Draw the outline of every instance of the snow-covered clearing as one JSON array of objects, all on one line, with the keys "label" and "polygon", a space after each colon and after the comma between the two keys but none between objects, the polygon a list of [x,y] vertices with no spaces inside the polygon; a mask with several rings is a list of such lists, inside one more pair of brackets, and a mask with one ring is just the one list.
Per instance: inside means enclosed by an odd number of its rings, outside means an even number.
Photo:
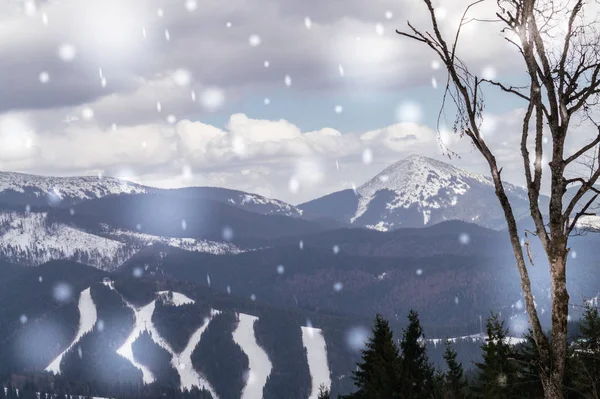
[{"label": "snow-covered clearing", "polygon": [[307,351],[308,364],[312,382],[312,387],[309,399],[317,399],[320,385],[324,385],[329,390],[331,386],[331,380],[329,367],[327,357],[327,352],[326,345],[322,330],[315,328],[302,326],[302,338],[303,344]]},{"label": "snow-covered clearing", "polygon": [[79,328],[75,338],[66,350],[65,349],[58,357],[57,356],[45,370],[56,374],[60,374],[60,365],[64,356],[71,348],[77,344],[82,337],[93,329],[97,321],[97,310],[92,298],[90,288],[88,288],[81,292],[78,305],[80,316]]},{"label": "snow-covered clearing", "polygon": [[[486,334],[481,333],[467,336],[456,337],[444,339],[426,339],[426,342],[432,343],[435,347],[436,346],[445,342],[448,341],[455,343],[458,341],[470,340],[475,343],[476,342],[484,342],[488,338]],[[523,338],[513,337],[506,337],[505,340],[508,344],[512,345],[516,345],[527,341]]]},{"label": "snow-covered clearing", "polygon": [[[172,300],[169,302],[165,302],[170,305],[177,306],[189,304],[194,304],[195,302],[194,300],[181,293],[176,292],[172,292]],[[164,297],[165,296],[169,294],[169,291],[161,291],[157,293],[157,294]]]},{"label": "snow-covered clearing", "polygon": [[191,238],[168,237],[152,235],[144,233],[122,230],[108,230],[107,235],[116,239],[125,240],[139,246],[147,246],[157,244],[162,244],[189,251],[208,253],[217,255],[230,254],[235,254],[244,252],[232,243],[220,242]]},{"label": "snow-covered clearing", "polygon": [[242,349],[249,359],[249,368],[247,381],[242,393],[241,399],[254,399],[262,397],[263,388],[272,369],[272,365],[266,353],[257,343],[254,332],[254,324],[258,318],[247,314],[239,313],[239,322],[236,329],[233,333],[233,339]]}]

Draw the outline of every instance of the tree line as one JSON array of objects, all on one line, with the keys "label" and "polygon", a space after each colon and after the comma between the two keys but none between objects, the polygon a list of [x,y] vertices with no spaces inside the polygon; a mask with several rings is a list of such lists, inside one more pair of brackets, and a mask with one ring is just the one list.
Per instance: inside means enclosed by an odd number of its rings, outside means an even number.
[{"label": "tree line", "polygon": [[[526,333],[524,341],[515,345],[510,339],[505,323],[494,313],[487,319],[486,326],[487,337],[481,347],[482,361],[474,363],[474,369],[468,373],[459,361],[451,340],[445,341],[445,371],[438,368],[429,360],[425,338],[417,312],[411,310],[408,315],[408,323],[398,344],[387,320],[379,314],[375,318],[372,334],[361,351],[362,357],[352,377],[356,391],[337,399],[433,399],[484,398],[488,399],[525,398],[542,398],[544,394],[540,373],[541,359],[531,333]],[[585,313],[579,324],[579,334],[570,341],[563,396],[570,399],[598,398],[600,393],[600,315],[597,307],[586,306]],[[322,386],[320,390],[319,399],[332,399],[330,391]]]}]

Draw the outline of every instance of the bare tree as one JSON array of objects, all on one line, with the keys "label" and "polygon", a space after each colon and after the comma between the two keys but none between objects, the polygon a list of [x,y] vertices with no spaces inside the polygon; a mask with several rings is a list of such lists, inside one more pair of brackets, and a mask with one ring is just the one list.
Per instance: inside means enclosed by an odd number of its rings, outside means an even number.
[{"label": "bare tree", "polygon": [[[592,162],[591,174],[569,178],[570,167],[592,154],[598,157],[599,152],[593,153],[600,143],[600,124],[594,120],[600,93],[600,58],[599,21],[596,16],[589,17],[598,0],[496,0],[497,11],[493,22],[501,24],[505,39],[515,46],[527,76],[527,85],[519,86],[478,77],[456,54],[462,27],[475,20],[467,15],[471,9],[486,0],[475,1],[466,8],[455,35],[448,41],[441,32],[432,0],[422,0],[428,12],[431,25],[428,30],[419,30],[409,22],[407,31],[396,31],[401,35],[417,41],[429,47],[439,58],[447,70],[448,77],[444,99],[451,98],[456,106],[456,117],[454,131],[467,136],[489,166],[496,193],[505,216],[534,340],[540,355],[540,373],[546,398],[562,398],[564,394],[563,384],[567,351],[567,325],[569,298],[567,290],[567,260],[569,252],[568,240],[581,217],[592,214],[591,209],[600,192],[594,185],[600,177],[599,162]],[[521,245],[517,222],[501,178],[502,170],[498,165],[493,149],[489,147],[480,130],[484,114],[483,85],[488,85],[518,98],[525,103],[519,148],[514,148],[521,154],[531,216],[535,225],[535,234],[542,244],[548,259],[551,285],[551,337],[544,334],[535,306],[525,255],[526,249]],[[589,142],[571,153],[567,153],[566,139],[575,134],[578,126],[583,121],[593,123],[599,131]],[[548,183],[550,195],[548,209],[541,209],[539,202],[543,185]],[[546,151],[543,145],[547,128],[552,150]],[[549,159],[549,172],[543,172],[543,159]],[[575,194],[568,198],[564,195],[572,184]]]}]

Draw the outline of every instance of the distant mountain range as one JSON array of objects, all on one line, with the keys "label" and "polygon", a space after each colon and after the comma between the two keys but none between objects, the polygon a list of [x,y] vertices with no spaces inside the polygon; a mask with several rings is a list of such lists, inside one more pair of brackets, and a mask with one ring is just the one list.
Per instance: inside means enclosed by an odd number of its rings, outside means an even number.
[{"label": "distant mountain range", "polygon": [[[0,373],[58,371],[65,384],[97,382],[96,393],[110,397],[110,384],[181,387],[201,384],[206,390],[201,397],[238,398],[246,386],[244,377],[266,354],[273,368],[264,384],[263,398],[305,399],[315,392],[314,374],[328,374],[335,394],[348,392],[352,385],[350,374],[360,354],[358,349],[376,312],[384,314],[399,334],[409,308],[418,310],[428,338],[472,336],[481,333],[479,320],[492,310],[501,312],[513,334],[522,333],[526,321],[512,252],[504,226],[504,219],[490,179],[426,157],[412,156],[393,165],[356,190],[340,191],[298,206],[254,194],[214,187],[196,187],[168,190],[152,188],[109,177],[46,177],[0,172],[0,304],[0,342]],[[599,295],[600,281],[597,276],[599,236],[591,234],[571,240],[569,291],[574,304]],[[548,275],[541,249],[533,242],[532,249],[536,266],[529,269],[543,323],[549,318]],[[507,182],[506,188],[521,226],[529,226],[527,192]],[[186,297],[185,303],[165,304],[156,295],[167,290]],[[461,359],[468,364],[478,356],[478,344],[468,340]],[[600,230],[598,219],[592,216],[581,221],[586,230]],[[314,334],[313,325],[324,340],[307,344],[305,333]],[[440,360],[444,348],[431,348],[433,360]],[[96,313],[95,325],[87,316]],[[114,283],[101,283],[106,276]]]}]

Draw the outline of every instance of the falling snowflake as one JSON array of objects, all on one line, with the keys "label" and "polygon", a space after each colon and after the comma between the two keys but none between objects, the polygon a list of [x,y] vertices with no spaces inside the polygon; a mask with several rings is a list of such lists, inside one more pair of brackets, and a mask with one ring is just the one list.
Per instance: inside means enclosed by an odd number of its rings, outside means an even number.
[{"label": "falling snowflake", "polygon": [[40,72],[39,77],[38,75],[39,81],[43,84],[49,83],[50,77],[48,73],[49,72],[44,71]]},{"label": "falling snowflake", "polygon": [[73,216],[75,215],[75,211],[72,207],[69,211],[70,215]]},{"label": "falling snowflake", "polygon": [[417,269],[416,272],[417,275],[419,276],[423,274],[423,270],[421,269]]},{"label": "falling snowflake", "polygon": [[340,168],[339,162],[340,161],[336,160],[336,169],[339,170]]},{"label": "falling snowflake", "polygon": [[376,34],[380,36],[382,36],[384,33],[384,28],[382,24],[381,23],[377,23],[375,27]]},{"label": "falling snowflake", "polygon": [[97,330],[100,332],[102,332],[104,330],[105,326],[105,324],[103,320],[102,319],[98,319],[96,325]]},{"label": "falling snowflake", "polygon": [[345,72],[343,67],[340,63],[338,66],[339,73],[341,77],[342,75],[342,78],[345,74]]},{"label": "falling snowflake", "polygon": [[281,275],[283,275],[285,270],[284,266],[282,265],[278,265],[277,268],[277,273]]},{"label": "falling snowflake", "polygon": [[343,112],[343,106],[339,105],[336,105],[335,108],[335,112],[339,114]]},{"label": "falling snowflake", "polygon": [[459,305],[457,304],[459,304],[459,300],[458,296],[455,296],[454,300],[455,304]]},{"label": "falling snowflake", "polygon": [[489,80],[493,80],[496,78],[497,74],[496,70],[495,68],[491,66],[486,66],[482,71],[482,75],[484,79]]},{"label": "falling snowflake", "polygon": [[256,299],[256,295],[255,294],[251,294],[250,299],[253,301],[257,300]]},{"label": "falling snowflake", "polygon": [[226,241],[230,241],[233,239],[234,233],[232,228],[228,226],[225,226],[222,231],[222,238]]},{"label": "falling snowflake", "polygon": [[293,177],[292,177],[289,182],[288,187],[290,192],[292,193],[296,193],[298,192],[300,188],[300,184],[297,178]]},{"label": "falling snowflake", "polygon": [[211,280],[209,274],[207,274],[207,283],[210,288],[211,285]]},{"label": "falling snowflake", "polygon": [[160,112],[162,111],[162,106],[161,102],[157,101],[156,106],[157,111]]},{"label": "falling snowflake", "polygon": [[37,11],[37,7],[36,6],[35,1],[31,0],[26,0],[24,4],[24,10],[26,15],[31,17],[35,15]]},{"label": "falling snowflake", "polygon": [[43,281],[43,277],[41,276],[38,277],[38,282],[42,283]]},{"label": "falling snowflake", "polygon": [[94,112],[91,108],[87,107],[86,107],[82,109],[81,114],[83,119],[86,120],[91,120],[94,116]]},{"label": "falling snowflake", "polygon": [[66,43],[60,46],[58,50],[58,54],[62,61],[69,62],[73,60],[76,56],[76,49],[73,45]]},{"label": "falling snowflake", "polygon": [[269,98],[265,98],[264,100],[264,104],[267,105],[271,104],[270,103],[270,99]]},{"label": "falling snowflake", "polygon": [[177,119],[175,115],[171,114],[169,115],[168,115],[166,119],[169,124],[175,124],[177,121]]},{"label": "falling snowflake", "polygon": [[434,77],[432,77],[431,82],[433,88],[436,89],[438,88],[438,83],[436,78]]},{"label": "falling snowflake", "polygon": [[390,11],[386,11],[385,14],[385,18],[389,20],[393,18],[393,13]]},{"label": "falling snowflake", "polygon": [[181,228],[184,230],[188,229],[187,228],[187,223],[185,219],[182,219],[181,222]]},{"label": "falling snowflake", "polygon": [[226,22],[226,27],[229,28],[233,25],[232,24],[231,22]]},{"label": "falling snowflake", "polygon": [[230,295],[231,293],[231,288],[228,284],[226,289],[228,294]]},{"label": "falling snowflake", "polygon": [[191,12],[196,10],[197,8],[197,1],[195,0],[186,0],[185,6],[187,10]]},{"label": "falling snowflake", "polygon": [[243,138],[238,136],[235,136],[232,140],[232,149],[234,153],[240,156],[244,155],[246,147],[245,142]]},{"label": "falling snowflake", "polygon": [[443,20],[447,17],[448,13],[446,9],[442,7],[437,7],[435,10],[435,15],[438,20]]},{"label": "falling snowflake", "polygon": [[358,326],[350,329],[346,332],[346,343],[349,349],[355,352],[360,352],[365,346],[368,339],[370,335],[370,330],[363,326]]},{"label": "falling snowflake", "polygon": [[285,75],[284,80],[285,85],[288,87],[290,87],[292,83],[292,80],[290,76],[289,75]]},{"label": "falling snowflake", "polygon": [[397,107],[396,116],[399,122],[417,123],[421,121],[423,114],[422,109],[420,105],[414,102],[404,102]]},{"label": "falling snowflake", "polygon": [[577,253],[578,252],[575,251],[571,252],[571,257],[572,259],[576,259],[577,255]]},{"label": "falling snowflake", "polygon": [[143,273],[143,269],[141,267],[137,267],[133,269],[132,273],[135,278],[138,278],[142,277]]},{"label": "falling snowflake", "polygon": [[63,282],[56,284],[53,288],[53,296],[56,301],[59,302],[65,303],[71,300],[73,292],[72,291],[72,287],[68,284]]},{"label": "falling snowflake", "polygon": [[141,224],[137,224],[136,227],[136,228],[138,231],[142,229],[142,225]]},{"label": "falling snowflake", "polygon": [[312,21],[311,21],[310,17],[305,17],[304,22],[306,29],[311,29],[312,25]]},{"label": "falling snowflake", "polygon": [[221,108],[225,100],[225,96],[222,90],[216,87],[210,87],[202,91],[201,102],[204,107],[211,112]]},{"label": "falling snowflake", "polygon": [[362,162],[366,165],[372,163],[373,159],[373,154],[371,149],[368,148],[364,150],[362,154]]},{"label": "falling snowflake", "polygon": [[196,93],[193,89],[191,92],[191,99],[194,103],[196,100]]},{"label": "falling snowflake", "polygon": [[24,314],[22,314],[19,319],[21,324],[26,324],[28,320],[28,317]]},{"label": "falling snowflake", "polygon": [[437,60],[435,60],[431,62],[431,68],[434,70],[439,70],[441,66],[440,62]]},{"label": "falling snowflake", "polygon": [[164,33],[165,35],[165,39],[168,41],[170,41],[170,33],[168,29],[165,29]]},{"label": "falling snowflake", "polygon": [[340,282],[336,282],[333,287],[336,292],[340,292],[343,288],[343,284]]},{"label": "falling snowflake", "polygon": [[253,34],[249,36],[249,42],[250,46],[255,47],[259,46],[261,44],[261,40],[260,36],[256,34]]},{"label": "falling snowflake", "polygon": [[161,18],[164,16],[164,10],[162,8],[158,8],[157,11],[157,15],[160,19]]},{"label": "falling snowflake", "polygon": [[178,85],[183,87],[187,86],[191,83],[192,77],[191,73],[187,70],[183,68],[178,68],[180,69],[175,70],[172,76],[173,81]]},{"label": "falling snowflake", "polygon": [[44,26],[47,26],[48,24],[48,17],[46,13],[44,11],[41,16],[42,20],[42,24],[43,22]]},{"label": "falling snowflake", "polygon": [[267,60],[265,60],[263,65],[264,65],[265,68],[269,68],[270,64],[271,63]]},{"label": "falling snowflake", "polygon": [[145,38],[147,38],[147,33],[145,28],[146,27],[142,28],[142,36]]},{"label": "falling snowflake", "polygon": [[302,250],[304,247],[304,243],[301,239],[299,242],[299,248]]},{"label": "falling snowflake", "polygon": [[466,233],[461,233],[459,236],[459,242],[464,245],[466,245],[470,243],[470,236]]},{"label": "falling snowflake", "polygon": [[338,254],[340,250],[339,246],[338,245],[334,245],[332,249],[334,254]]},{"label": "falling snowflake", "polygon": [[389,180],[389,176],[387,175],[381,175],[379,178],[380,181],[383,182],[387,182]]},{"label": "falling snowflake", "polygon": [[80,359],[83,357],[83,354],[81,346],[78,346],[78,355]]}]

